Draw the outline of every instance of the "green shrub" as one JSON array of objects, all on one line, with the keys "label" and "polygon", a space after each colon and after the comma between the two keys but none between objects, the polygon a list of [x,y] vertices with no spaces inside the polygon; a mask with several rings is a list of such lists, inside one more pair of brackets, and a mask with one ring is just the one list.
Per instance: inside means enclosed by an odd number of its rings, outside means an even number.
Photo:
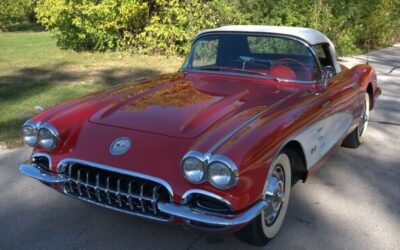
[{"label": "green shrub", "polygon": [[207,28],[212,28],[226,24],[258,24],[309,27],[315,28],[326,34],[335,44],[340,55],[358,53],[370,46],[375,49],[393,43],[395,38],[399,38],[400,28],[400,0],[284,0],[280,1],[266,0],[154,0],[37,0],[36,12],[38,20],[56,37],[61,47],[77,50],[92,50],[101,51],[119,48],[137,50],[144,53],[174,55],[183,55],[189,50],[191,38],[198,32]]},{"label": "green shrub", "polygon": [[30,22],[34,21],[34,8],[35,0],[0,0],[0,30],[7,31],[7,26],[12,25],[23,22]]},{"label": "green shrub", "polygon": [[126,32],[132,32],[143,29],[145,23],[147,11],[147,4],[137,0],[104,0],[100,1],[90,0],[38,0],[36,11],[38,20],[57,38],[59,46],[76,50],[90,50],[103,51],[116,48],[121,45],[123,41],[123,37]]},{"label": "green shrub", "polygon": [[166,54],[169,55],[177,54],[181,55],[187,53],[190,48],[190,40],[200,31],[209,28],[213,28],[222,24],[244,21],[241,17],[240,13],[226,1],[209,1],[211,2],[196,0],[189,1],[167,0],[158,0],[153,7],[154,11],[151,16],[148,24],[143,31],[133,38],[136,44],[132,43],[142,51],[148,53]]}]

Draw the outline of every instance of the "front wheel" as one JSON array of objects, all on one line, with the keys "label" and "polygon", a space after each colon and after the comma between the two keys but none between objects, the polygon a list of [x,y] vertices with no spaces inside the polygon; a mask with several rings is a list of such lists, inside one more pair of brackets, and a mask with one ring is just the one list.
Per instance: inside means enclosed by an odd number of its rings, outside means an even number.
[{"label": "front wheel", "polygon": [[270,240],[275,237],[281,227],[285,217],[289,201],[291,184],[291,156],[296,154],[293,151],[285,149],[277,156],[272,165],[272,168],[267,180],[266,190],[264,192],[264,199],[266,200],[267,204],[261,214],[254,219],[245,227],[236,233],[236,235],[239,239],[252,245],[263,246]]},{"label": "front wheel", "polygon": [[342,144],[342,146],[352,148],[357,148],[362,142],[367,130],[369,118],[370,104],[370,98],[368,93],[366,93],[364,97],[364,100],[359,124],[358,125],[344,140]]}]

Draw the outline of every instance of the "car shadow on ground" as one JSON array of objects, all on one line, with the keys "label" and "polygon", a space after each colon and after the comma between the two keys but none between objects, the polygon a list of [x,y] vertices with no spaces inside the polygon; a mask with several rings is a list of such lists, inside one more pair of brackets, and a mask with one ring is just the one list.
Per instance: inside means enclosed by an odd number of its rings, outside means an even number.
[{"label": "car shadow on ground", "polygon": [[[1,187],[7,187],[0,190],[1,200],[14,200],[0,205],[0,220],[2,224],[0,231],[0,249],[14,249],[23,246],[40,249],[58,246],[62,249],[80,248],[155,249],[173,248],[178,249],[261,249],[241,242],[231,234],[224,234],[205,232],[145,220],[111,211],[69,198],[49,189],[38,182],[19,174],[16,168],[2,169]],[[348,239],[364,238],[366,247],[373,241],[373,245],[382,244],[367,227],[361,233],[356,219],[348,223],[348,208],[354,206],[359,209],[355,203],[364,203],[363,198],[357,197],[359,189],[351,189],[355,185],[361,189],[369,188],[371,198],[368,202],[381,203],[384,209],[376,211],[395,219],[399,220],[398,192],[386,188],[389,186],[396,187],[400,172],[392,168],[396,163],[396,159],[376,160],[373,155],[377,150],[372,144],[366,143],[356,150],[341,148],[306,184],[298,183],[293,189],[286,219],[278,236],[267,245],[264,249],[334,249],[350,247]],[[11,154],[2,159],[5,163],[16,156]],[[17,200],[12,193],[24,193]],[[334,202],[328,200],[331,195]],[[372,155],[366,158],[365,153]],[[25,190],[17,190],[23,186]],[[330,232],[325,234],[318,232]]]}]

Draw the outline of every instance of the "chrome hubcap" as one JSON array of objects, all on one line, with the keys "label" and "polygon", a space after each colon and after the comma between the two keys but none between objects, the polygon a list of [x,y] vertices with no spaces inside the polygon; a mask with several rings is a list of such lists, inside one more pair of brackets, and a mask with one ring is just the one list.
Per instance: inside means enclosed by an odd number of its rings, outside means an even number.
[{"label": "chrome hubcap", "polygon": [[369,118],[367,112],[366,104],[364,100],[364,104],[363,106],[361,118],[360,122],[358,126],[358,133],[359,137],[361,137],[363,133],[365,128],[365,124],[367,123]]},{"label": "chrome hubcap", "polygon": [[265,198],[267,202],[267,206],[264,210],[264,218],[266,225],[270,225],[274,223],[278,216],[281,208],[284,201],[285,193],[285,179],[283,167],[277,164],[274,169],[270,178],[268,182]]}]

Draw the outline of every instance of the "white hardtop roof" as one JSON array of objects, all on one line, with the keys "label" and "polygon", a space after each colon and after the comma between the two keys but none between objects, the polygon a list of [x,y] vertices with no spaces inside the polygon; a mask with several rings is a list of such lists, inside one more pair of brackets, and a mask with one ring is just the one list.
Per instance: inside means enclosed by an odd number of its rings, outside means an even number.
[{"label": "white hardtop roof", "polygon": [[267,33],[284,35],[291,36],[301,39],[312,45],[323,43],[327,43],[332,44],[330,40],[323,34],[319,31],[311,28],[293,27],[285,26],[278,26],[256,25],[232,25],[228,26],[223,26],[218,28],[212,29],[208,29],[201,32],[198,35],[211,32],[244,32],[263,33]]}]

